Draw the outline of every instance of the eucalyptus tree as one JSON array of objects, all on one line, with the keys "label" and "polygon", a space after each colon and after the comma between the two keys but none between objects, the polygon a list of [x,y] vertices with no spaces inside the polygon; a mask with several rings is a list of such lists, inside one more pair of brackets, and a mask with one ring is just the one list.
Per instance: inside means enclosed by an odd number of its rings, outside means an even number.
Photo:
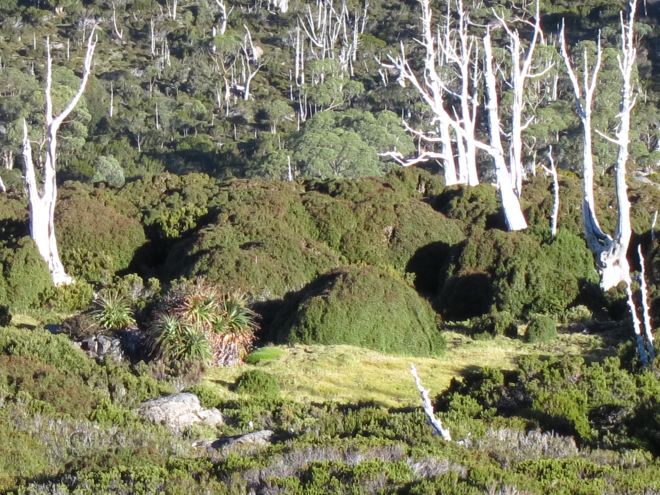
[{"label": "eucalyptus tree", "polygon": [[83,74],[77,91],[59,114],[54,115],[52,88],[52,79],[53,75],[50,40],[46,38],[46,75],[44,95],[45,99],[45,155],[37,158],[43,166],[42,179],[38,180],[35,169],[34,157],[29,136],[27,123],[24,119],[23,130],[23,148],[24,172],[28,195],[30,232],[40,254],[47,264],[53,282],[55,286],[69,284],[73,280],[66,272],[60,258],[55,232],[54,214],[57,197],[57,185],[56,181],[58,150],[58,133],[61,126],[80,101],[91,73],[93,57],[97,41],[94,25],[88,38],[83,67]]}]

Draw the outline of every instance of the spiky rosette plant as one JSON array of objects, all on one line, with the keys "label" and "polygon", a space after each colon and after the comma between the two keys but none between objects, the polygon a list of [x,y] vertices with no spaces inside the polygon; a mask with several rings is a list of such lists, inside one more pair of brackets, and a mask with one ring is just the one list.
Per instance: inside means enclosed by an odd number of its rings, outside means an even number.
[{"label": "spiky rosette plant", "polygon": [[225,295],[222,306],[222,316],[216,320],[209,337],[213,351],[214,362],[222,366],[233,366],[242,360],[252,348],[255,339],[256,323],[256,314],[248,307],[246,295],[240,293]]},{"label": "spiky rosette plant", "polygon": [[92,316],[101,327],[106,330],[119,330],[134,326],[136,322],[133,315],[133,310],[129,301],[121,294],[115,290],[108,289],[100,291],[94,303],[94,308],[92,312]]},{"label": "spiky rosette plant", "polygon": [[179,283],[165,295],[158,306],[148,332],[150,349],[155,357],[162,360],[172,369],[180,369],[189,367],[194,364],[228,366],[238,364],[251,348],[256,328],[255,315],[248,307],[246,297],[240,294],[224,295],[215,287],[201,280]]}]

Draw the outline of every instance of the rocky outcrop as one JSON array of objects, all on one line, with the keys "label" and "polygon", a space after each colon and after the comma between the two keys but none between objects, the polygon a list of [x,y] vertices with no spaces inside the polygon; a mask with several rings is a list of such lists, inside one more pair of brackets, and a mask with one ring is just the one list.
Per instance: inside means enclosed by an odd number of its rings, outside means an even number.
[{"label": "rocky outcrop", "polygon": [[166,396],[144,402],[137,411],[139,415],[155,423],[166,425],[173,429],[178,430],[185,428],[194,424],[199,423],[210,426],[218,426],[224,423],[223,416],[217,408],[203,409],[197,396],[191,393],[180,393],[172,395]]}]

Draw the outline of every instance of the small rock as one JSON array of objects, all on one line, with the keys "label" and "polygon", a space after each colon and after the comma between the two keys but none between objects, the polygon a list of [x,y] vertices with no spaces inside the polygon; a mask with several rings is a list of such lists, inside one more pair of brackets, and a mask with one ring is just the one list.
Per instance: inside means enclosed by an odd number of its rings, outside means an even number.
[{"label": "small rock", "polygon": [[197,396],[191,393],[179,393],[151,400],[142,403],[138,411],[139,415],[155,423],[164,424],[174,429],[182,429],[196,423],[201,423],[210,426],[217,426],[223,424],[224,420],[222,414],[216,409],[203,409]]},{"label": "small rock", "polygon": [[222,438],[212,443],[211,447],[216,449],[229,447],[237,445],[242,445],[265,446],[269,445],[274,434],[274,432],[270,430],[261,430],[242,435]]}]

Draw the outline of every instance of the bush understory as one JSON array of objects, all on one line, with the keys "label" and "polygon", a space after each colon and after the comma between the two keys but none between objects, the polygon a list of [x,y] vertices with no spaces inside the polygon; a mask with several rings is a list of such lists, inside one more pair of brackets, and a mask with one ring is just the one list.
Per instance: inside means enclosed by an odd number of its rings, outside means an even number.
[{"label": "bush understory", "polygon": [[[496,196],[492,187],[442,189],[428,173],[408,168],[377,179],[283,182],[233,180],[224,183],[202,174],[156,176],[128,183],[121,191],[70,184],[63,188],[58,224],[66,267],[78,278],[73,286],[54,288],[30,238],[20,208],[8,197],[0,226],[6,234],[0,247],[0,334],[0,493],[301,493],[652,493],[660,491],[658,455],[660,448],[659,385],[657,371],[641,369],[635,359],[621,290],[600,296],[594,264],[570,209],[556,239],[549,239],[543,184],[532,187],[526,208],[533,225],[524,233],[506,233],[501,228]],[[436,409],[458,443],[446,443],[434,436],[420,407],[361,401],[359,389],[395,394],[377,374],[386,354],[394,358],[438,360],[456,380],[436,398]],[[320,363],[314,346],[337,347],[336,371],[326,379],[342,382],[342,367],[354,366],[356,398],[349,403],[307,399],[292,392],[296,369],[280,375],[292,348]],[[189,387],[206,407],[219,407],[226,422],[217,428],[193,427],[177,433],[144,421],[135,413],[140,402]],[[459,367],[451,360],[464,342],[491,343],[480,348],[493,350],[502,342],[515,343],[518,360],[506,370],[483,368],[484,356]],[[89,358],[71,342],[100,336],[122,339],[133,334],[135,346],[122,362]],[[637,234],[647,254],[647,279],[655,318],[660,287],[659,248],[642,229]],[[262,429],[274,431],[272,442],[264,446],[204,447],[210,442]],[[244,360],[249,364],[226,377],[199,382],[200,372],[213,364],[238,365]],[[565,338],[581,334],[597,343],[583,358],[565,350]],[[614,334],[614,345],[628,342],[618,352],[598,336],[605,330]],[[369,363],[352,361],[358,347],[371,350]],[[462,333],[446,339],[445,328]],[[298,371],[313,376],[313,366]]]}]

